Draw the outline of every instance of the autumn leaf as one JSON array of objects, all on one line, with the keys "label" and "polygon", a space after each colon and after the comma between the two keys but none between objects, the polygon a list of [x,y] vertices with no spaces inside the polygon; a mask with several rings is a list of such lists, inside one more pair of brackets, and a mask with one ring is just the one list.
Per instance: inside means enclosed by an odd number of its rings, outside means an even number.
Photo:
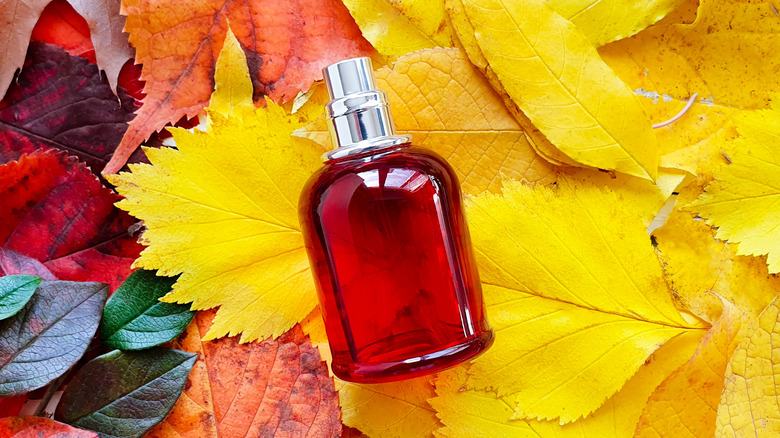
[{"label": "autumn leaf", "polygon": [[34,275],[46,280],[58,280],[44,265],[35,259],[29,257],[7,248],[0,247],[0,274],[4,275]]},{"label": "autumn leaf", "polygon": [[293,1],[252,0],[248,2],[235,0],[202,2],[182,10],[177,1],[125,0],[121,12],[127,16],[126,30],[136,51],[136,62],[143,64],[142,79],[146,81],[144,104],[130,125],[119,148],[104,172],[113,174],[120,169],[134,150],[154,132],[184,116],[193,117],[207,105],[214,83],[213,75],[215,61],[223,45],[229,21],[247,55],[256,98],[265,95],[276,101],[286,101],[294,98],[298,92],[308,90],[314,81],[321,79],[321,67],[344,58],[369,55],[372,50],[368,42],[364,40],[345,7],[337,0]]},{"label": "autumn leaf", "polygon": [[59,438],[63,437],[74,438],[99,438],[96,433],[75,428],[59,422],[46,418],[27,416],[29,417],[12,417],[0,419],[0,438],[10,438],[14,437],[19,438],[31,437],[46,438]]},{"label": "autumn leaf", "polygon": [[[301,125],[297,117],[286,115],[282,108],[270,101],[266,108],[241,107],[240,101],[248,102],[248,97],[231,94],[232,88],[219,88],[214,100],[237,110],[229,115],[209,110],[209,126],[206,132],[171,129],[178,149],[165,148],[146,151],[152,165],[130,165],[131,172],[108,177],[126,199],[117,205],[143,221],[147,229],[141,240],[148,246],[133,266],[159,271],[160,275],[171,276],[181,274],[166,302],[192,302],[192,309],[207,309],[220,306],[209,339],[242,333],[242,342],[279,336],[305,317],[316,305],[314,287],[299,225],[297,207],[299,192],[311,173],[321,165],[320,156],[325,150],[313,142],[289,135]],[[226,78],[231,77],[231,59],[244,58],[237,44],[225,44],[226,50],[235,52],[219,60]],[[248,87],[235,84],[235,89],[248,91]],[[245,72],[242,81],[250,82]]]},{"label": "autumn leaf", "polygon": [[[659,256],[663,262],[665,275],[673,289],[681,307],[688,309],[701,318],[714,323],[719,318],[723,308],[721,298],[734,303],[740,311],[755,317],[771,302],[780,290],[780,276],[768,274],[765,257],[737,256],[736,244],[715,240],[715,230],[703,221],[695,219],[690,212],[677,209],[669,215],[665,225],[653,233],[656,240]],[[684,205],[692,201],[700,192],[697,186],[691,186],[682,191],[677,201],[678,205]]]},{"label": "autumn leaf", "polygon": [[113,206],[119,197],[102,186],[99,181],[82,163],[61,153],[37,151],[18,160],[0,166],[0,219],[0,242],[4,247],[39,260],[60,279],[79,281],[98,281],[110,284],[114,290],[131,271],[130,265],[140,250],[135,238],[128,233],[128,228],[134,223],[133,219]]},{"label": "autumn leaf", "polygon": [[171,343],[172,347],[199,354],[183,394],[169,416],[146,436],[150,438],[179,438],[258,436],[291,437],[295,436],[324,437],[338,436],[341,429],[336,394],[325,364],[321,362],[317,351],[297,327],[276,340],[267,340],[261,343],[240,344],[235,337],[206,342],[202,340],[211,327],[214,311],[199,312],[184,334]]},{"label": "autumn leaf", "polygon": [[[539,157],[531,146],[525,132],[516,122],[486,81],[471,67],[466,56],[459,49],[431,49],[408,54],[398,59],[393,65],[375,71],[378,87],[387,92],[398,132],[412,135],[415,144],[433,150],[446,158],[455,169],[465,194],[478,194],[485,190],[500,191],[502,178],[511,178],[530,183],[551,183],[556,179],[555,167]],[[323,145],[330,145],[330,139],[322,120],[301,133]]]},{"label": "autumn leaf", "polygon": [[[95,50],[90,37],[90,30],[89,25],[86,21],[71,5],[67,0],[52,0],[44,9],[34,27],[30,38],[31,42],[38,41],[62,47],[71,55],[84,57],[92,63],[96,63]],[[125,39],[126,46],[130,46]]]},{"label": "autumn leaf", "polygon": [[443,0],[342,0],[360,28],[363,35],[376,49],[380,53],[391,58],[395,58],[421,49],[437,47],[453,47],[454,31],[448,23]]},{"label": "autumn leaf", "polygon": [[576,26],[588,40],[598,47],[613,41],[629,37],[658,21],[686,0],[647,0],[639,2],[627,2],[616,0],[607,1],[589,0],[549,0],[548,5],[556,12]]},{"label": "autumn leaf", "polygon": [[126,123],[131,119],[134,105],[132,100],[120,89],[121,104],[103,79],[97,67],[81,57],[69,55],[61,48],[42,43],[34,42],[30,46],[24,68],[0,104],[0,164],[15,160],[23,154],[43,149],[64,150],[82,160],[98,173],[109,160],[127,128]]},{"label": "autumn leaf", "polygon": [[336,386],[342,411],[342,420],[345,425],[358,429],[373,438],[386,438],[401,437],[418,438],[429,437],[433,431],[442,426],[427,400],[435,396],[429,376],[408,380],[378,384],[356,384],[337,380]]},{"label": "autumn leaf", "polygon": [[0,396],[19,395],[44,386],[67,371],[85,352],[98,326],[102,308],[108,294],[107,286],[100,283],[85,283],[61,281],[42,282],[34,295],[21,311],[11,318],[0,321]]},{"label": "autumn leaf", "polygon": [[715,174],[715,182],[707,186],[706,192],[688,207],[701,216],[707,219],[707,223],[718,227],[717,238],[739,243],[737,255],[766,255],[770,273],[780,273],[780,229],[777,225],[780,221],[780,172],[776,171],[780,163],[777,151],[777,141],[780,134],[780,104],[773,103],[773,109],[742,113],[734,117],[740,136],[728,145],[727,150],[733,164],[722,166]]},{"label": "autumn leaf", "polygon": [[780,408],[777,404],[777,400],[780,395],[780,388],[777,383],[778,359],[774,345],[777,339],[780,316],[778,305],[779,298],[775,298],[753,323],[737,347],[726,369],[726,377],[717,417],[716,437],[737,436],[774,436],[780,433]]},{"label": "autumn leaf", "polygon": [[559,419],[561,423],[568,423],[592,412],[622,387],[654,350],[673,337],[702,328],[701,324],[687,322],[674,307],[659,264],[641,221],[636,213],[622,207],[615,192],[561,178],[555,191],[541,187],[533,189],[514,183],[506,185],[501,196],[486,193],[466,203],[489,318],[496,332],[496,341],[493,347],[476,360],[469,371],[468,387],[479,390],[492,390],[502,397],[511,395],[518,418]]},{"label": "autumn leaf", "polygon": [[435,432],[436,437],[459,438],[491,438],[509,436],[543,438],[620,438],[633,435],[638,420],[648,396],[663,379],[692,355],[703,333],[699,332],[689,332],[673,338],[654,352],[620,391],[606,401],[604,405],[589,416],[574,423],[560,425],[555,422],[524,419],[514,419],[513,399],[509,397],[497,398],[494,393],[464,389],[468,375],[465,367],[459,367],[439,374],[435,381],[437,396],[429,401],[436,408],[437,414],[445,426]]},{"label": "autumn leaf", "polygon": [[723,386],[723,376],[732,353],[737,346],[743,332],[743,322],[749,322],[748,316],[727,301],[723,300],[723,311],[721,316],[705,336],[693,357],[665,379],[650,396],[638,422],[635,437],[696,437],[711,436],[715,430],[715,420]]},{"label": "autumn leaf", "polygon": [[544,1],[526,0],[505,4],[498,0],[450,0],[448,4],[456,32],[473,63],[486,69],[486,75],[496,90],[507,95],[558,149],[575,161],[589,166],[614,170],[652,180],[656,178],[658,162],[657,142],[648,118],[635,95],[600,58],[595,48],[572,23],[555,13]]},{"label": "autumn leaf", "polygon": [[[120,0],[71,0],[70,2],[78,12],[88,20],[94,40],[96,55],[102,69],[106,70],[107,76],[112,89],[115,89],[120,69],[132,55],[126,38],[122,36],[123,17],[118,15]],[[4,0],[0,6],[0,42],[0,63],[3,67],[0,71],[0,96],[4,95],[12,81],[16,70],[22,66],[33,29],[39,17],[50,0]]]}]

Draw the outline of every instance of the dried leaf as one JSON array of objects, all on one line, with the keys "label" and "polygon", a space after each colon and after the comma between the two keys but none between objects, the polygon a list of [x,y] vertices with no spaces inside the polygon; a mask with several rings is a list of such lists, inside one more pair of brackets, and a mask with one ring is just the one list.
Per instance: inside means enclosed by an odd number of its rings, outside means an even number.
[{"label": "dried leaf", "polygon": [[391,438],[398,437],[423,438],[431,436],[432,432],[442,426],[427,400],[435,395],[429,376],[408,380],[379,384],[355,384],[337,380],[337,386],[344,424],[350,427],[356,428],[373,438]]},{"label": "dried leaf", "polygon": [[639,420],[634,437],[695,437],[712,436],[715,431],[715,423],[718,405],[723,387],[723,376],[730,357],[743,333],[743,321],[747,323],[750,319],[732,304],[724,300],[723,305],[724,309],[720,318],[705,336],[693,357],[664,380],[650,396]]},{"label": "dried leaf", "polygon": [[134,220],[113,206],[119,197],[102,186],[96,177],[82,164],[62,153],[38,151],[14,161],[0,166],[0,219],[0,242],[6,247],[41,261],[60,279],[80,281],[98,281],[109,283],[115,289],[131,271],[130,266],[141,248],[127,230]]},{"label": "dried leaf", "polygon": [[101,340],[106,346],[123,350],[139,350],[159,345],[176,338],[188,325],[195,314],[186,305],[164,303],[157,300],[169,292],[176,279],[156,276],[152,271],[138,270],[128,276],[124,283],[114,292],[106,304],[99,327]]},{"label": "dried leaf", "polygon": [[496,332],[496,341],[492,348],[476,360],[469,370],[468,388],[496,391],[501,397],[513,394],[518,417],[547,419],[560,418],[561,423],[570,422],[594,411],[609,397],[620,389],[655,349],[668,340],[684,332],[702,329],[702,324],[686,322],[674,306],[659,264],[642,223],[636,213],[622,207],[615,192],[561,178],[555,191],[540,187],[533,189],[514,183],[505,187],[502,196],[484,194],[467,202],[472,236],[479,266],[489,318]]},{"label": "dried leaf", "polygon": [[131,124],[117,152],[103,172],[114,173],[120,169],[134,150],[154,132],[184,116],[193,117],[207,105],[214,83],[214,63],[222,47],[229,22],[247,54],[256,98],[266,94],[274,101],[286,101],[294,98],[298,92],[308,90],[314,81],[321,79],[321,67],[344,58],[371,54],[371,47],[360,35],[359,30],[341,2],[337,0],[293,1],[279,2],[271,0],[229,1],[210,0],[183,8],[178,1],[125,0],[121,12],[127,16],[126,29],[136,50],[136,60],[143,65],[142,79],[146,81],[144,104]]},{"label": "dried leaf", "polygon": [[214,312],[199,312],[183,336],[173,342],[172,346],[200,354],[184,392],[169,416],[146,436],[150,438],[181,438],[258,436],[327,438],[339,435],[341,428],[338,405],[332,379],[328,377],[326,366],[320,360],[319,355],[297,327],[276,340],[268,340],[261,343],[239,344],[237,338],[226,338],[215,341],[203,342],[203,337],[210,329]]},{"label": "dried leaf", "polygon": [[391,58],[396,58],[411,52],[426,48],[441,47],[453,47],[454,30],[448,24],[443,0],[343,0],[362,32],[364,37],[382,54]]},{"label": "dried leaf", "polygon": [[780,392],[777,375],[780,366],[774,345],[780,342],[777,338],[780,318],[779,298],[775,298],[753,323],[733,354],[726,370],[726,379],[717,417],[716,437],[751,436],[777,436],[780,432],[780,409],[777,402]]},{"label": "dried leaf", "polygon": [[772,109],[741,113],[734,118],[741,137],[730,143],[726,149],[733,163],[722,167],[715,173],[715,182],[707,186],[706,192],[688,207],[706,219],[708,224],[718,227],[717,238],[739,243],[737,255],[766,255],[769,273],[780,273],[780,224],[780,174],[777,170],[780,165],[780,156],[777,152],[777,142],[780,135],[780,104],[774,103]]},{"label": "dried leaf", "polygon": [[94,431],[105,437],[139,438],[163,419],[173,407],[182,392],[197,355],[190,353],[158,347],[144,351],[126,352],[115,350],[92,360],[79,370],[65,389],[55,412],[55,419],[82,428]]},{"label": "dried leaf", "polygon": [[133,57],[133,51],[128,41],[128,36],[122,31],[126,20],[120,13],[121,0],[68,0],[73,7],[88,23],[91,34],[96,36],[94,46],[97,64],[105,72],[112,90],[116,90],[119,74],[126,61]]},{"label": "dried leaf", "polygon": [[562,426],[554,422],[510,419],[514,414],[512,397],[496,398],[493,393],[463,389],[468,374],[462,366],[440,374],[435,381],[437,397],[430,400],[445,426],[435,432],[437,437],[460,438],[492,438],[505,436],[539,438],[621,438],[633,435],[639,417],[649,394],[666,376],[691,356],[701,338],[702,332],[687,332],[670,340],[653,353],[621,390],[612,397],[600,408],[586,418],[573,423]]},{"label": "dried leaf", "polygon": [[557,14],[542,0],[524,0],[505,4],[498,0],[449,0],[448,5],[457,34],[472,61],[486,70],[486,75],[496,90],[507,95],[556,147],[570,158],[584,165],[617,171],[652,180],[656,179],[658,160],[657,142],[648,118],[637,98],[601,59],[593,46],[573,24]]},{"label": "dried leaf", "polygon": [[42,282],[37,291],[21,311],[14,316],[0,322],[0,396],[18,395],[42,387],[68,370],[84,353],[98,326],[102,309],[108,294],[108,287],[100,283],[84,283],[60,281]]},{"label": "dried leaf", "polygon": [[[166,302],[192,302],[192,309],[207,309],[220,306],[209,339],[242,333],[242,342],[279,336],[304,318],[316,305],[314,286],[299,224],[297,206],[300,191],[307,179],[321,164],[320,155],[325,151],[314,142],[289,135],[301,125],[297,117],[286,115],[281,107],[270,101],[266,108],[241,110],[229,115],[210,110],[208,132],[172,129],[177,148],[148,149],[146,153],[152,165],[130,165],[131,172],[108,178],[126,198],[117,205],[143,221],[147,229],[141,240],[149,247],[143,251],[135,266],[158,271],[160,275],[171,276],[181,274]],[[217,99],[227,103],[242,96],[226,97]],[[226,50],[237,50],[237,45],[226,45]],[[229,56],[243,57],[239,51]]]},{"label": "dried leaf", "polygon": [[18,159],[21,155],[41,149],[63,150],[81,159],[96,172],[100,171],[110,158],[127,128],[127,122],[132,118],[133,102],[121,89],[122,104],[118,101],[108,84],[103,81],[97,67],[81,57],[69,55],[61,48],[38,42],[32,42],[24,68],[0,104],[0,164]]},{"label": "dried leaf", "polygon": [[40,438],[99,438],[96,433],[79,429],[46,418],[27,416],[29,417],[12,417],[0,419],[0,438],[31,438],[35,437]]},{"label": "dried leaf", "polygon": [[[377,85],[388,93],[394,121],[399,133],[412,134],[415,144],[431,149],[446,158],[455,169],[465,194],[477,194],[486,190],[498,192],[505,177],[529,183],[553,183],[556,177],[555,166],[540,158],[529,143],[526,133],[517,123],[481,75],[472,68],[463,52],[457,49],[431,49],[409,54],[400,58],[390,67],[385,67],[376,71]],[[307,127],[304,135],[324,145],[331,144],[323,120],[313,126]]]},{"label": "dried leaf", "polygon": [[42,279],[38,277],[29,275],[9,275],[0,278],[0,320],[8,318],[19,312],[30,299],[34,293]]},{"label": "dried leaf", "polygon": [[0,6],[0,39],[3,43],[0,46],[0,85],[0,96],[4,96],[17,70],[22,67],[32,31],[40,15],[50,0],[1,0]]}]

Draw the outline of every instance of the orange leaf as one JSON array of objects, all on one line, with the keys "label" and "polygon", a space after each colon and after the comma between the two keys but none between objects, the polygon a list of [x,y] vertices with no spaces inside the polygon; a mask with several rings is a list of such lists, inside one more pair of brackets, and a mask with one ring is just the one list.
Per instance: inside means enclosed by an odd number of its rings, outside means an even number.
[{"label": "orange leaf", "polygon": [[264,94],[276,101],[286,101],[295,97],[298,92],[308,90],[314,81],[322,78],[321,67],[345,58],[369,55],[373,50],[340,0],[212,0],[183,4],[174,0],[124,0],[121,13],[127,15],[126,30],[136,51],[136,61],[143,64],[142,79],[146,81],[144,105],[138,112],[110,163],[104,168],[104,173],[114,173],[119,170],[133,151],[154,132],[184,116],[192,117],[207,105],[214,86],[214,65],[225,39],[228,22],[246,52],[255,91],[255,100]]},{"label": "orange leaf", "polygon": [[240,344],[237,337],[202,342],[212,323],[215,311],[201,311],[182,335],[171,343],[170,347],[200,354],[181,397],[167,418],[145,436],[149,438],[201,438],[260,436],[289,437],[327,437],[338,436],[341,430],[340,411],[333,381],[318,353],[298,326],[275,340]]},{"label": "orange leaf", "polygon": [[654,437],[695,437],[714,436],[718,408],[724,384],[724,375],[729,359],[741,338],[740,334],[743,326],[747,326],[748,316],[728,301],[723,300],[723,312],[718,321],[703,338],[693,357],[665,379],[650,396],[638,423],[635,438]]}]

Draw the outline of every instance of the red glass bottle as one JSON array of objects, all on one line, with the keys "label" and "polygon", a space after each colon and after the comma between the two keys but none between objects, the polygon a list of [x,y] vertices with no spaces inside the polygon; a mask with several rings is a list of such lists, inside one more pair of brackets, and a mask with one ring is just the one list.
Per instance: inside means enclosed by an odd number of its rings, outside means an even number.
[{"label": "red glass bottle", "polygon": [[458,180],[451,166],[437,154],[411,145],[409,137],[395,134],[385,93],[377,89],[369,58],[355,58],[326,67],[324,72],[331,99],[327,106],[331,136],[337,148],[326,155],[324,166],[312,176],[303,191],[299,205],[303,232],[314,275],[333,359],[332,370],[340,379],[356,382],[379,382],[397,380],[435,372],[474,357],[490,346],[494,335],[486,319],[478,274],[471,247]]}]

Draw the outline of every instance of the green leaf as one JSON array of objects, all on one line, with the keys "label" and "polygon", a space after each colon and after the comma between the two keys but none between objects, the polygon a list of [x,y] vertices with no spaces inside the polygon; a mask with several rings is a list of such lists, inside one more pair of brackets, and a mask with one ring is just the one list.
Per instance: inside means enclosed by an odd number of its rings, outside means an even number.
[{"label": "green leaf", "polygon": [[59,281],[45,281],[40,283],[36,293],[20,311],[10,318],[0,321],[0,396],[18,395],[46,385],[69,369],[84,353],[97,329],[102,311],[108,292],[108,286],[102,283]]},{"label": "green leaf", "polygon": [[11,317],[24,307],[33,295],[38,286],[42,280],[40,277],[29,275],[11,275],[0,277],[0,320]]},{"label": "green leaf", "polygon": [[65,390],[55,412],[55,419],[76,427],[97,432],[101,438],[121,438],[140,437],[166,417],[180,396],[198,354],[157,347],[149,350],[126,352],[116,350],[96,358],[85,365],[74,377]]},{"label": "green leaf", "polygon": [[170,291],[177,278],[155,276],[155,271],[138,270],[131,274],[109,299],[104,310],[100,328],[101,339],[108,347],[124,350],[138,350],[156,346],[171,340],[180,334],[188,325],[195,313],[189,310],[189,305],[162,302],[158,300]]}]

